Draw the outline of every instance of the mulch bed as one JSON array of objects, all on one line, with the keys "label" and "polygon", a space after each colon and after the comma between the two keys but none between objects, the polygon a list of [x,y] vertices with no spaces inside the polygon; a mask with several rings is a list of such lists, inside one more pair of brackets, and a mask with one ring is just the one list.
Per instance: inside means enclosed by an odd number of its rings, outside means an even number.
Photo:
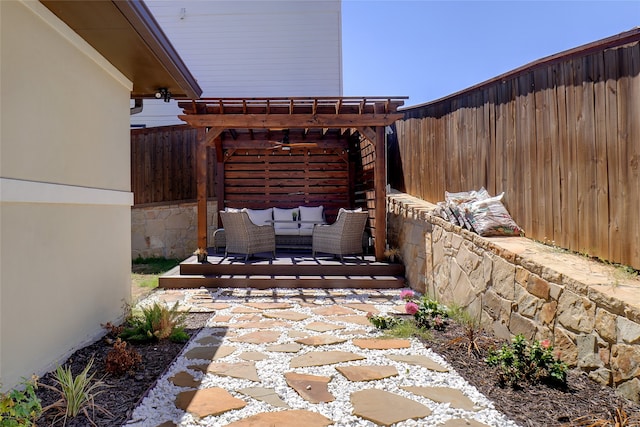
[{"label": "mulch bed", "polygon": [[[484,361],[490,347],[499,348],[503,343],[486,334],[479,334],[480,350],[479,355],[468,354],[468,340],[460,340],[465,334],[465,327],[451,322],[444,331],[433,331],[433,339],[424,342],[426,346],[431,348],[446,359],[456,371],[483,394],[493,401],[496,409],[521,426],[572,426],[592,424],[579,424],[574,420],[587,416],[592,419],[610,419],[610,412],[622,406],[628,415],[640,413],[640,405],[627,400],[616,395],[612,388],[602,386],[588,378],[587,374],[574,368],[568,372],[566,389],[555,388],[544,384],[531,385],[523,384],[518,390],[508,386],[502,387],[498,384],[497,368],[489,367]],[[635,422],[627,426],[639,427],[639,423]],[[615,424],[603,424],[602,427],[613,426]]]},{"label": "mulch bed", "polygon": [[[142,356],[142,362],[140,368],[132,375],[126,374],[119,376],[106,375],[102,380],[108,387],[101,388],[102,392],[95,397],[95,404],[107,409],[114,417],[108,417],[99,411],[95,412],[93,421],[99,427],[112,427],[124,424],[146,393],[166,371],[174,360],[180,354],[186,343],[173,343],[167,340],[155,343],[130,345]],[[92,372],[97,372],[96,378],[100,378],[105,372],[105,359],[108,352],[112,349],[112,345],[103,339],[75,352],[63,365],[71,367],[72,372],[76,375],[83,370],[92,358],[94,359]],[[185,321],[186,331],[190,336],[194,336],[212,315],[211,313],[188,313]],[[37,391],[44,408],[59,398],[58,394],[44,387],[39,387]],[[75,418],[67,420],[66,425],[70,427],[86,427],[92,424],[83,414]],[[53,426],[55,411],[50,411],[42,415],[37,423],[37,427]],[[39,383],[53,385],[52,375],[49,373],[39,380]],[[59,420],[58,425],[63,425]]]},{"label": "mulch bed", "polygon": [[[568,376],[568,386],[566,390],[553,388],[543,385],[528,385],[518,389],[498,386],[496,369],[487,366],[483,361],[489,344],[497,346],[502,345],[486,334],[481,336],[485,344],[479,357],[469,356],[465,340],[453,345],[451,341],[465,335],[465,328],[452,322],[444,331],[433,331],[433,338],[423,343],[446,359],[461,376],[494,402],[496,409],[523,427],[536,426],[559,426],[578,425],[570,421],[589,415],[607,419],[610,411],[622,405],[628,413],[640,412],[640,406],[617,396],[611,388],[603,387],[592,381],[583,372],[571,370]],[[132,375],[117,377],[107,375],[103,380],[109,387],[96,397],[95,403],[107,409],[114,415],[110,419],[96,411],[94,421],[98,427],[112,427],[124,424],[146,393],[180,353],[185,344],[162,342],[156,344],[135,345],[135,349],[142,355],[142,367]],[[79,373],[93,356],[95,372],[104,373],[105,357],[112,347],[104,339],[75,352],[65,364],[70,365],[74,374]],[[206,322],[211,313],[192,313],[187,316],[187,331],[192,337]],[[38,393],[45,407],[57,399],[57,395],[40,386]],[[92,425],[82,414],[76,418],[67,421],[67,426],[76,427]],[[51,426],[53,420],[51,412],[38,419],[37,426]],[[47,374],[39,382],[52,385],[51,375]]]}]

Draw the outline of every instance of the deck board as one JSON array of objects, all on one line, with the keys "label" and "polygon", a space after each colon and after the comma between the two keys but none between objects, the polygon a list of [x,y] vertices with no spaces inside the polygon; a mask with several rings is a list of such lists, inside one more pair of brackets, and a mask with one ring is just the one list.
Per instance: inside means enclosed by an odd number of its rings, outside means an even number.
[{"label": "deck board", "polygon": [[345,257],[341,260],[330,256],[319,256],[314,258],[308,253],[281,253],[274,259],[258,255],[246,261],[240,257],[225,257],[221,255],[209,256],[207,262],[199,264],[195,256],[188,258],[177,267],[159,278],[160,288],[228,287],[247,287],[259,289],[280,288],[367,288],[374,289],[399,288],[405,286],[404,269],[403,264],[393,264],[376,261],[373,256],[357,257]]}]

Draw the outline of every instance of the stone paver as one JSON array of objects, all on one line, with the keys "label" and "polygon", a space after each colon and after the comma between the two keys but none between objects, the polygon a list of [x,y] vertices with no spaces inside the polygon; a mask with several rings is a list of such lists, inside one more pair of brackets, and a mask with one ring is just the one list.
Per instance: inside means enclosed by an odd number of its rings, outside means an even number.
[{"label": "stone paver", "polygon": [[286,427],[324,427],[333,424],[333,421],[318,413],[304,410],[292,410],[285,411],[261,413],[227,425],[227,427],[250,427],[269,426]]},{"label": "stone paver", "polygon": [[175,406],[200,418],[212,415],[218,415],[231,410],[243,408],[247,403],[240,399],[234,398],[227,390],[217,387],[207,389],[181,392],[178,395],[175,402]]},{"label": "stone paver", "polygon": [[348,303],[350,304],[345,304],[346,307],[352,308],[356,310],[362,311],[366,313],[378,314],[380,313],[378,309],[372,304],[364,303]]},{"label": "stone paver", "polygon": [[378,380],[381,379],[398,375],[396,367],[392,366],[383,366],[370,365],[366,366],[350,366],[336,367],[337,370],[349,380],[353,382]]},{"label": "stone paver", "polygon": [[310,352],[303,355],[292,358],[290,362],[290,368],[296,368],[327,365],[345,362],[365,359],[365,357],[351,352],[337,351],[326,351],[322,352]]},{"label": "stone paver", "polygon": [[244,352],[238,355],[238,357],[244,360],[249,361],[259,361],[263,360],[268,359],[268,356],[263,353],[255,351],[247,351],[249,352]]},{"label": "stone paver", "polygon": [[289,309],[293,307],[291,303],[284,302],[278,303],[280,302],[259,302],[257,303],[245,303],[245,305],[259,310],[283,309]]},{"label": "stone paver", "polygon": [[317,332],[325,332],[337,330],[342,330],[346,328],[345,326],[339,325],[333,323],[321,322],[311,322],[305,326],[306,329],[311,330]]},{"label": "stone paver", "polygon": [[236,349],[236,347],[228,346],[222,346],[218,347],[210,346],[205,347],[195,347],[185,353],[185,357],[188,359],[195,359],[214,360],[225,357],[233,353]]},{"label": "stone paver", "polygon": [[353,344],[363,349],[387,350],[392,349],[396,349],[409,348],[411,344],[409,340],[405,339],[352,339]]},{"label": "stone paver", "polygon": [[345,316],[336,316],[328,317],[328,319],[332,321],[343,322],[360,325],[365,326],[372,326],[368,319],[365,315],[347,315]]},{"label": "stone paver", "polygon": [[258,344],[271,343],[278,341],[279,337],[281,336],[281,332],[277,331],[259,331],[255,332],[249,333],[229,339],[229,341],[235,342],[246,343]]},{"label": "stone paver", "polygon": [[334,401],[335,397],[328,390],[328,384],[331,379],[330,377],[302,374],[292,372],[284,374],[287,384],[291,387],[304,399],[312,403],[324,403]]},{"label": "stone paver", "polygon": [[268,351],[276,352],[293,353],[297,353],[303,347],[299,344],[293,343],[288,343],[286,344],[279,344],[268,346],[265,349]]},{"label": "stone paver", "polygon": [[186,372],[180,372],[168,379],[175,385],[181,387],[196,388],[200,385],[200,381],[195,380],[195,378],[190,374]]},{"label": "stone paver", "polygon": [[251,380],[256,382],[260,381],[254,362],[240,362],[236,363],[226,362],[215,362],[208,365],[193,365],[188,367],[191,369],[199,370],[203,372],[212,373],[218,375]]},{"label": "stone paver", "polygon": [[410,386],[400,387],[406,391],[425,397],[436,402],[442,403],[449,402],[451,407],[472,411],[480,409],[478,408],[471,399],[470,399],[459,390],[447,387],[428,387]]},{"label": "stone paver", "polygon": [[224,337],[211,335],[211,336],[202,337],[196,341],[198,343],[206,346],[217,345],[221,343]]},{"label": "stone paver", "polygon": [[288,323],[286,321],[270,320],[264,320],[266,321],[243,322],[238,323],[231,326],[239,329],[268,329],[283,328],[288,326]]},{"label": "stone paver", "polygon": [[449,369],[432,360],[431,358],[425,356],[419,355],[386,355],[390,359],[399,362],[407,363],[413,365],[417,365],[433,371],[440,372],[448,372]]},{"label": "stone paver", "polygon": [[266,402],[275,407],[282,408],[290,408],[288,404],[280,398],[274,389],[262,387],[251,387],[247,388],[237,389],[238,392],[254,398],[258,400]]},{"label": "stone paver", "polygon": [[349,308],[344,307],[339,305],[331,304],[333,305],[329,305],[312,309],[312,312],[319,315],[328,316],[351,315],[356,314],[354,310]]},{"label": "stone paver", "polygon": [[243,305],[238,305],[240,306],[233,307],[230,311],[235,314],[240,313],[247,314],[256,313],[260,313],[263,311],[252,307],[248,307]]},{"label": "stone paver", "polygon": [[293,311],[285,310],[281,310],[283,311],[269,312],[263,313],[263,316],[267,318],[279,319],[295,321],[301,321],[306,319],[311,316],[305,314]]},{"label": "stone paver", "polygon": [[340,338],[332,335],[326,334],[322,335],[312,336],[310,337],[298,339],[294,342],[306,345],[313,346],[329,345],[341,343],[348,341],[346,338]]},{"label": "stone paver", "polygon": [[431,414],[431,410],[427,407],[415,401],[387,391],[375,389],[368,389],[353,393],[351,396],[351,401],[354,408],[353,413],[363,418],[371,421],[379,425],[388,426],[392,424],[411,419],[418,419],[426,417]]}]

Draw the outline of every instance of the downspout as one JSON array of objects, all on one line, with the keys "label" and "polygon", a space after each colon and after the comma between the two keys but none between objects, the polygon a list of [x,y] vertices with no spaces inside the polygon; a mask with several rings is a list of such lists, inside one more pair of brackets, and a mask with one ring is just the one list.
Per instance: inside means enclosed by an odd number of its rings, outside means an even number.
[{"label": "downspout", "polygon": [[135,99],[134,100],[134,107],[130,108],[130,115],[134,115],[139,113],[142,112],[143,108],[143,99],[141,98],[137,98]]}]

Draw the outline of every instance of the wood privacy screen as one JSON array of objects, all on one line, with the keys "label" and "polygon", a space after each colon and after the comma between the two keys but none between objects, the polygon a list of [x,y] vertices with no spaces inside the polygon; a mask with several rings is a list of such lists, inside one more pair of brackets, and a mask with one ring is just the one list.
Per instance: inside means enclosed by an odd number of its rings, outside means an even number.
[{"label": "wood privacy screen", "polygon": [[398,150],[390,156],[389,177],[393,186],[430,202],[444,200],[444,191],[455,192],[485,187],[492,194],[506,192],[503,201],[516,222],[524,229],[528,237],[592,256],[640,268],[640,31],[635,30],[542,60],[436,102],[405,110],[405,119],[396,123],[397,141],[390,145]]},{"label": "wood privacy screen", "polygon": [[[135,205],[196,200],[195,155],[197,130],[185,125],[140,129],[131,130],[131,182]],[[214,197],[214,181],[215,177],[212,172],[208,177],[210,183],[208,187],[209,197]],[[215,157],[214,150],[209,149],[209,160],[210,170],[214,171]]]},{"label": "wood privacy screen", "polygon": [[293,208],[301,205],[310,206],[324,206],[329,222],[333,221],[340,207],[351,207],[353,198],[352,181],[350,177],[354,162],[346,149],[293,148],[289,150],[273,149],[242,149],[234,150],[231,155],[227,155],[230,151],[226,151],[225,168],[225,206],[233,207],[259,209],[270,207]]}]

